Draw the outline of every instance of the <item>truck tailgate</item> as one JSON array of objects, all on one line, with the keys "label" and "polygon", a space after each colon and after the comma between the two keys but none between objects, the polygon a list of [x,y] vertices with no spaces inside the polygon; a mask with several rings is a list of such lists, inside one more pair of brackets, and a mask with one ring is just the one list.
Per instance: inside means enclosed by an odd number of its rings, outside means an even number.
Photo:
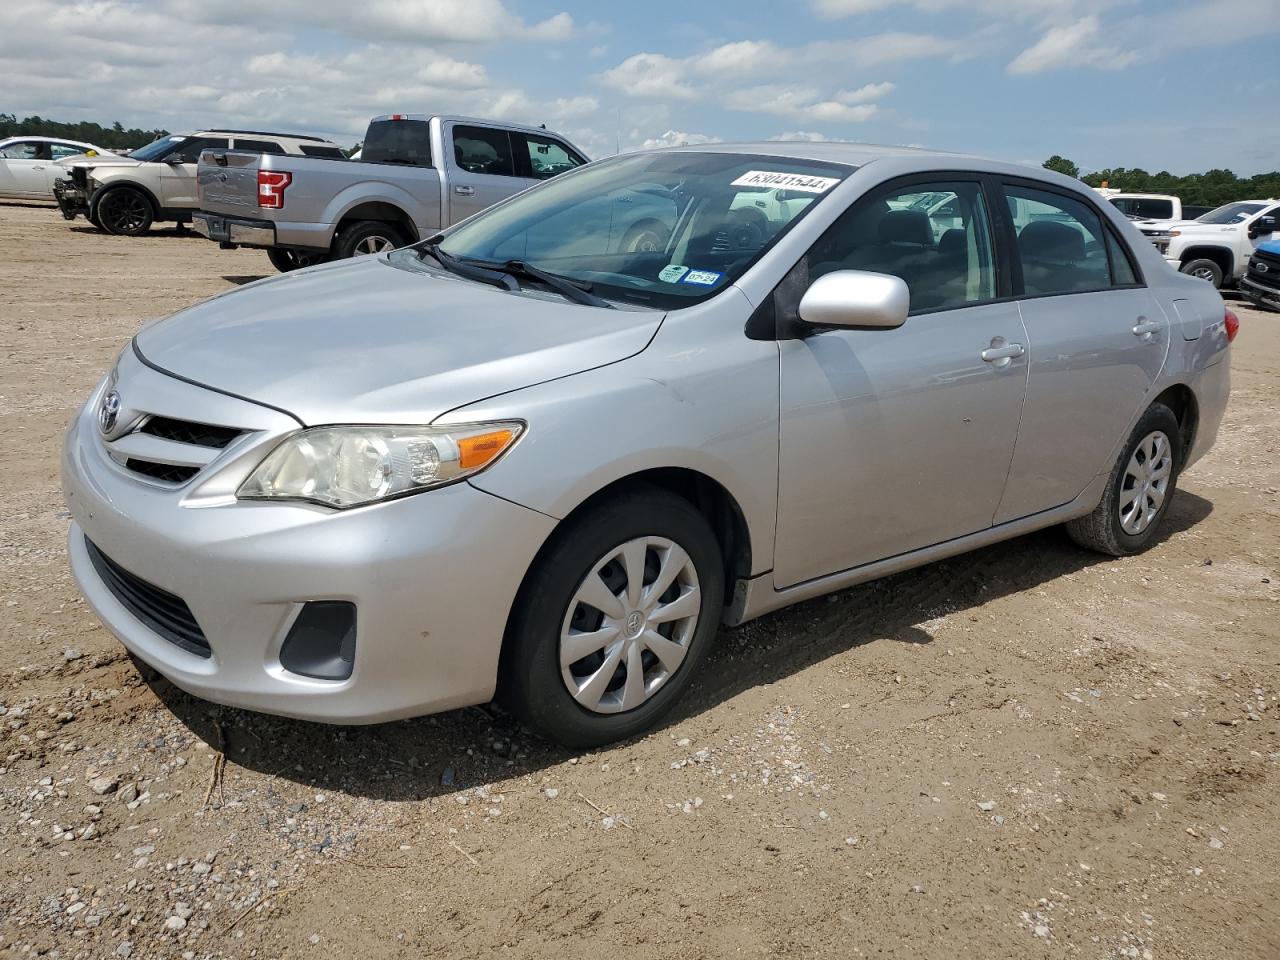
[{"label": "truck tailgate", "polygon": [[201,210],[227,215],[258,216],[258,188],[257,177],[261,155],[255,152],[227,150],[205,150],[200,156],[197,171],[197,194]]}]

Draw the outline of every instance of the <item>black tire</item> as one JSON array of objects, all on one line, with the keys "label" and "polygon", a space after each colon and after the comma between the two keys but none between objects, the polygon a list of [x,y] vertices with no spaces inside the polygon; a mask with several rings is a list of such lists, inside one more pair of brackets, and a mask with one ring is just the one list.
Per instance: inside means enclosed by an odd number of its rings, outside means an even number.
[{"label": "black tire", "polygon": [[669,232],[658,221],[643,221],[630,227],[623,236],[621,247],[622,252],[631,253],[659,252],[665,249]]},{"label": "black tire", "polygon": [[[724,595],[724,574],[719,544],[707,520],[687,501],[662,489],[646,487],[627,492],[564,523],[541,553],[519,594],[505,641],[499,697],[505,706],[536,732],[571,749],[586,749],[633,736],[653,726],[682,695],[709,649],[720,620]],[[567,621],[585,612],[582,604],[574,602],[585,579],[609,552],[640,537],[662,537],[683,548],[696,572],[701,605],[687,640],[683,660],[642,704],[625,712],[599,713],[580,705],[569,692],[560,663],[560,634]],[[659,555],[646,551],[646,584],[652,583]],[[663,668],[651,652],[646,652],[646,670]],[[625,668],[621,662],[610,677],[625,684]],[[598,629],[600,620],[584,629]]]},{"label": "black tire", "polygon": [[91,210],[86,213],[86,217],[93,226],[100,230],[106,230],[97,214],[96,210]]},{"label": "black tire", "polygon": [[95,203],[93,212],[103,228],[114,235],[138,236],[148,231],[153,222],[155,213],[150,198],[140,190],[127,186],[109,188]]},{"label": "black tire", "polygon": [[1196,276],[1209,282],[1216,288],[1221,288],[1224,278],[1223,269],[1215,262],[1209,259],[1200,258],[1187,261],[1181,265],[1180,272],[1189,275]]},{"label": "black tire", "polygon": [[[381,221],[359,221],[344,228],[338,236],[335,246],[335,258],[342,259],[373,253],[380,253],[405,245],[407,241],[399,227],[392,223]],[[368,249],[386,243],[391,245],[382,250]]]},{"label": "black tire", "polygon": [[[1124,556],[1142,552],[1154,541],[1176,492],[1176,484],[1183,460],[1182,437],[1179,422],[1171,410],[1163,404],[1156,403],[1151,405],[1139,420],[1111,472],[1104,495],[1095,509],[1088,515],[1068,522],[1065,529],[1078,545],[1112,556]],[[1156,513],[1139,533],[1125,531],[1121,521],[1121,507],[1126,501],[1125,495],[1135,489],[1127,468],[1139,447],[1150,435],[1163,434],[1168,444],[1169,472],[1167,486]],[[1149,504],[1150,500],[1142,494],[1143,502]]]},{"label": "black tire", "polygon": [[267,249],[267,256],[272,265],[280,272],[288,272],[326,262],[330,259],[330,254],[326,251],[318,250],[313,253],[283,248],[273,247]]}]

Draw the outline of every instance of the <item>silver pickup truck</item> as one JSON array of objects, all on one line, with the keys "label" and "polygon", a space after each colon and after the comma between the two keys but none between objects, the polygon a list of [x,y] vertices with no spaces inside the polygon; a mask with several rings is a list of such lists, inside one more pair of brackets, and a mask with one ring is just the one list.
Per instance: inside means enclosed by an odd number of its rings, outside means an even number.
[{"label": "silver pickup truck", "polygon": [[411,243],[462,220],[534,184],[588,162],[584,154],[563,137],[547,130],[462,117],[397,114],[377,117],[369,124],[359,161],[283,156],[231,150],[207,150],[201,155],[197,173],[199,211],[192,216],[194,230],[225,247],[265,247],[272,264],[282,271],[335,259],[383,251]]}]

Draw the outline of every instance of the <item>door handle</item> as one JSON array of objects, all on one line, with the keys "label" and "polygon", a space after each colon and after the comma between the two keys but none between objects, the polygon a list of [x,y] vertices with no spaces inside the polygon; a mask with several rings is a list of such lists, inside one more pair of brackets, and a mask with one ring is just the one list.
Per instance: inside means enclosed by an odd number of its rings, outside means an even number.
[{"label": "door handle", "polygon": [[42,165],[33,165],[31,169],[34,170],[42,170],[46,168]]},{"label": "door handle", "polygon": [[1008,366],[1014,358],[1023,356],[1025,352],[1025,346],[1019,343],[1008,343],[1003,345],[993,346],[982,351],[980,355],[982,360],[1000,367]]},{"label": "door handle", "polygon": [[1160,330],[1162,325],[1157,322],[1149,320],[1144,317],[1139,317],[1137,323],[1132,329],[1132,333],[1144,340],[1152,340],[1152,335]]},{"label": "door handle", "polygon": [[464,196],[474,196],[475,192],[475,187],[468,185],[457,185],[454,187],[454,191],[457,195]]}]

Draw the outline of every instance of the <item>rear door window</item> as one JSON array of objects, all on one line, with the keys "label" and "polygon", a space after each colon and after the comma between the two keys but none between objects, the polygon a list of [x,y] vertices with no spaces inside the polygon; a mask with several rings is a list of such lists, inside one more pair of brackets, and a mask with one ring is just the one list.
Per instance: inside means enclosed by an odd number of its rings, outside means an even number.
[{"label": "rear door window", "polygon": [[522,175],[538,180],[547,179],[586,163],[585,159],[557,140],[551,138],[529,134],[513,134],[519,158],[527,162],[527,168],[521,171]]},{"label": "rear door window", "polygon": [[1016,252],[1020,261],[1024,296],[1043,296],[1105,289],[1112,286],[1106,236],[1099,215],[1083,202],[1064,195],[1019,185],[1005,185],[1005,191],[1017,239]]},{"label": "rear door window", "polygon": [[236,137],[234,141],[234,149],[269,154],[284,154],[285,152],[282,146],[276,141],[259,140]]},{"label": "rear door window", "polygon": [[509,177],[516,177],[510,134],[506,131],[489,128],[459,125],[453,128],[453,144],[455,165],[470,173]]}]

